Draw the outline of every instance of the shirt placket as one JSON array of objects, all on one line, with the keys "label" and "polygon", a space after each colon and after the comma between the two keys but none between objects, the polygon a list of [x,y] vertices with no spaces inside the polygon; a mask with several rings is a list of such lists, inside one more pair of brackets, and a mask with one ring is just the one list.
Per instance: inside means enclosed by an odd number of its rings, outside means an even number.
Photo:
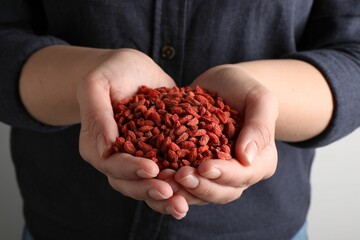
[{"label": "shirt placket", "polygon": [[[183,68],[185,43],[186,13],[188,1],[186,0],[156,0],[154,10],[153,50],[151,54],[152,59],[168,74],[175,80],[178,86],[182,86]],[[130,239],[135,240],[154,240],[158,239],[165,216],[149,208],[145,202],[138,202],[130,235]]]},{"label": "shirt placket", "polygon": [[162,68],[166,72],[176,81],[177,85],[181,86],[183,83],[183,68],[185,48],[186,26],[187,10],[188,0],[157,0],[155,4],[155,11],[153,43],[153,50],[152,57]]}]

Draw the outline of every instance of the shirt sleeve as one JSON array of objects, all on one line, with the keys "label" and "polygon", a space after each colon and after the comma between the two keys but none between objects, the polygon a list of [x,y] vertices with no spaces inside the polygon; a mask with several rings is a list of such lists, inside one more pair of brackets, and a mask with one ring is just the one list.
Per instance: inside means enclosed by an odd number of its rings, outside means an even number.
[{"label": "shirt sleeve", "polygon": [[19,95],[19,79],[22,67],[31,54],[40,49],[52,45],[64,45],[68,43],[54,37],[39,34],[33,29],[34,23],[34,19],[30,16],[37,16],[36,20],[38,29],[46,27],[46,22],[44,21],[39,25],[41,21],[38,17],[42,15],[42,9],[40,5],[36,4],[32,5],[31,9],[23,0],[1,0],[0,7],[0,97],[0,121],[1,121],[13,127],[23,128],[41,131],[48,131],[60,128],[45,125],[32,118],[23,105]]},{"label": "shirt sleeve", "polygon": [[360,0],[315,0],[303,37],[299,44],[299,52],[291,54],[285,57],[306,61],[318,68],[326,79],[332,91],[334,102],[334,111],[332,119],[328,127],[322,134],[307,141],[294,144],[301,147],[320,147],[331,143],[345,136],[355,130],[360,124],[360,18]]}]

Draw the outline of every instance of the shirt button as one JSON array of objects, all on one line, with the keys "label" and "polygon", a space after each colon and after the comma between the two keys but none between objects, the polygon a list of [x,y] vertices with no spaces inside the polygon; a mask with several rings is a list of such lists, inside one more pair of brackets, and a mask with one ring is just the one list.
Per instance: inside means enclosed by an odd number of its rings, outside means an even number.
[{"label": "shirt button", "polygon": [[176,53],[175,48],[173,46],[169,45],[164,45],[161,49],[161,54],[162,58],[167,59],[165,60],[170,60],[174,58]]}]

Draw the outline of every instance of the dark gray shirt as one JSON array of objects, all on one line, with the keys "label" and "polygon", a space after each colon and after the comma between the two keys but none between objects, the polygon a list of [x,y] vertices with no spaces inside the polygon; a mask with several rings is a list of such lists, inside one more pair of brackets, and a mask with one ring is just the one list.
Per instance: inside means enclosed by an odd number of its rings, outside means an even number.
[{"label": "dark gray shirt", "polygon": [[[0,5],[0,120],[12,126],[11,144],[13,157],[24,202],[25,219],[35,239],[217,239],[290,239],[305,221],[310,201],[310,169],[314,154],[314,148],[328,144],[348,134],[360,125],[360,0],[354,0],[140,0],[1,0]],[[261,59],[293,58],[309,62],[318,68],[325,76],[334,94],[335,111],[329,127],[320,136],[305,142],[293,144],[277,142],[279,157],[278,167],[274,177],[250,187],[237,201],[224,205],[191,206],[188,215],[180,221],[153,211],[145,204],[125,197],[111,188],[104,176],[82,160],[78,152],[79,125],[57,128],[43,125],[31,118],[22,105],[18,92],[18,79],[23,64],[34,51],[52,44],[67,44],[100,48],[134,48],[144,52],[150,56],[181,85],[187,85],[199,74],[216,65]]]}]

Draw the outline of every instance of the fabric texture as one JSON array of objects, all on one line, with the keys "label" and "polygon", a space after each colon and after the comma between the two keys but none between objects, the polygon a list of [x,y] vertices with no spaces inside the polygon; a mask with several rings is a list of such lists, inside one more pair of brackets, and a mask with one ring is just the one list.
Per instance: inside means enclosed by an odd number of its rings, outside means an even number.
[{"label": "fabric texture", "polygon": [[[164,239],[168,240],[185,239],[253,239],[291,239],[305,222],[310,202],[310,170],[314,155],[314,148],[326,145],[345,136],[360,125],[360,0],[254,0],[250,1],[242,0],[211,1],[205,0],[119,0],[1,0],[0,7],[0,120],[12,126],[11,139],[12,154],[23,199],[25,218],[31,235],[36,239]],[[44,47],[57,44],[83,46],[99,48],[135,48],[149,55],[181,86],[186,85],[207,69],[220,64],[265,59],[291,58],[306,61],[315,66],[324,74],[333,92],[335,110],[330,126],[320,135],[308,141],[294,144],[277,142],[279,158],[278,166],[274,176],[251,187],[237,200],[225,205],[191,206],[188,215],[180,221],[153,211],[143,202],[130,199],[112,189],[103,175],[81,159],[78,150],[79,126],[55,127],[47,126],[36,121],[26,111],[18,94],[18,83],[22,67],[31,54]],[[162,57],[161,50],[164,45],[171,45],[175,50],[175,57],[170,60]]]}]

